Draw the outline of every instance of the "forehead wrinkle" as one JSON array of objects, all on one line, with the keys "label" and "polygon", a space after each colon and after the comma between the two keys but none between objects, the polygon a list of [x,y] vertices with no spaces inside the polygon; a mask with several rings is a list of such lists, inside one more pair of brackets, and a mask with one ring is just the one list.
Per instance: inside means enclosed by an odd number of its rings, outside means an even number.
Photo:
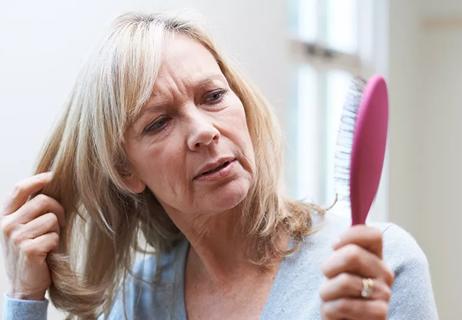
[{"label": "forehead wrinkle", "polygon": [[[149,99],[145,104],[140,110],[136,116],[134,122],[137,122],[145,113],[150,112],[157,112],[162,110],[163,106],[171,100],[165,99],[160,100],[159,98],[166,95],[160,94],[161,90],[157,90],[154,88],[151,95]],[[189,81],[189,88],[203,87],[217,80],[223,81],[227,86],[227,81],[223,74],[217,73],[202,77],[195,81],[191,77],[187,84]],[[160,101],[154,101],[157,97]],[[170,89],[166,91],[171,91]]]},{"label": "forehead wrinkle", "polygon": [[[157,100],[172,102],[178,100],[178,98],[184,95],[188,95],[192,86],[192,80],[189,79],[190,77],[181,78],[175,75],[175,72],[167,72],[167,75],[163,77],[159,77],[157,83],[155,83],[151,96],[148,102],[152,103],[157,104]],[[154,102],[151,101],[154,100]]]},{"label": "forehead wrinkle", "polygon": [[[211,74],[203,76],[197,77],[197,79],[192,78],[194,77],[188,76],[185,81],[185,79],[181,79],[181,81],[175,81],[176,80],[170,81],[176,85],[177,82],[178,82],[186,84],[180,87],[187,88],[191,88],[202,87],[210,83],[213,83],[218,80],[222,81],[226,83],[227,83],[226,79],[223,74],[216,73],[218,74]],[[150,100],[154,98],[164,96],[158,92],[162,90],[157,90],[154,88],[151,95]],[[178,87],[180,86],[175,86]],[[171,90],[166,90],[169,91]]]}]

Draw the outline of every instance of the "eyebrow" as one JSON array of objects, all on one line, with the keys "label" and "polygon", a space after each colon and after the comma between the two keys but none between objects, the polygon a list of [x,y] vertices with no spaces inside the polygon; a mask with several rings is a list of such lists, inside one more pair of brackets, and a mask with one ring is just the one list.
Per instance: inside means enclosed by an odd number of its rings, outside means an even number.
[{"label": "eyebrow", "polygon": [[[159,102],[148,106],[150,100],[151,101],[154,97],[159,96],[153,92],[148,100],[145,104],[137,114],[134,119],[133,123],[136,123],[144,114],[149,113],[154,113],[161,109],[165,106],[165,102]],[[214,80],[218,80],[225,81],[225,83],[227,83],[226,79],[223,75],[219,74],[215,74],[205,77],[201,80],[197,81],[198,82],[194,84],[194,87],[203,87],[210,83],[214,83]]]}]

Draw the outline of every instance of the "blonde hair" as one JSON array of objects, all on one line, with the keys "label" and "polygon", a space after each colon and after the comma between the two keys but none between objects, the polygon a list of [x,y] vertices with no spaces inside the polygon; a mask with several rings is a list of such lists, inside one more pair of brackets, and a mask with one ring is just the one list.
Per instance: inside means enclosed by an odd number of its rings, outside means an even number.
[{"label": "blonde hair", "polygon": [[258,265],[264,266],[296,249],[286,250],[278,246],[281,235],[286,234],[299,241],[312,230],[310,213],[317,207],[283,197],[281,190],[282,170],[282,150],[279,129],[267,102],[224,58],[201,27],[189,20],[166,14],[139,14],[129,13],[119,17],[80,74],[66,106],[65,111],[45,147],[38,163],[37,172],[54,171],[54,179],[43,192],[59,200],[66,212],[66,224],[61,233],[59,250],[49,255],[48,260],[53,281],[49,291],[50,297],[55,306],[69,313],[69,318],[95,318],[103,312],[108,313],[115,298],[115,293],[129,272],[136,252],[141,247],[138,236],[143,235],[146,242],[158,254],[168,250],[184,237],[159,204],[155,196],[147,189],[141,194],[133,194],[124,183],[124,170],[128,162],[123,146],[125,132],[151,94],[160,65],[162,49],[165,37],[173,33],[181,33],[201,43],[214,57],[232,89],[242,101],[255,154],[256,167],[255,182],[242,204],[241,226],[254,244],[248,251],[249,259]]}]

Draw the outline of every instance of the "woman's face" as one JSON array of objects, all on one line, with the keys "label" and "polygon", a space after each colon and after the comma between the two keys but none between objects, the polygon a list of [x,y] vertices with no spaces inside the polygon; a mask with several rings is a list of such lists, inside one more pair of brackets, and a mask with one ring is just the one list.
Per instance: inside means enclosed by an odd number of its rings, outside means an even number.
[{"label": "woman's face", "polygon": [[132,175],[125,180],[134,192],[141,192],[147,186],[155,195],[167,213],[196,214],[214,214],[232,209],[245,198],[253,181],[254,163],[254,153],[247,126],[243,104],[229,86],[213,56],[199,43],[182,35],[176,35],[166,43],[161,66],[150,100],[144,105],[140,116],[127,131],[125,148],[131,167]]}]

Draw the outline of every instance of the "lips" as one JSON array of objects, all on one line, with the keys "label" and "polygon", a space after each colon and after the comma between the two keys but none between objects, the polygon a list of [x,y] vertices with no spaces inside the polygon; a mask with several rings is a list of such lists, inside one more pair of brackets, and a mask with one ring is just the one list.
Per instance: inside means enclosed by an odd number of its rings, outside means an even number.
[{"label": "lips", "polygon": [[205,165],[200,169],[198,174],[194,177],[194,179],[214,173],[224,168],[229,165],[232,161],[236,160],[236,158],[232,157],[224,157],[209,163]]}]

